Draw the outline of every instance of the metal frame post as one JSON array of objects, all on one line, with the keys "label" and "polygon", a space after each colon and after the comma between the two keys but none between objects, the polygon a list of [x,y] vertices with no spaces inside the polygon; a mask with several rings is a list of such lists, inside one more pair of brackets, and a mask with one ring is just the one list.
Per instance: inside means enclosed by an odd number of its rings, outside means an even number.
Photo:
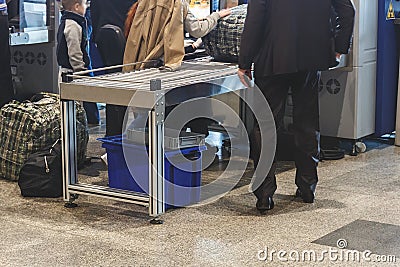
[{"label": "metal frame post", "polygon": [[61,114],[62,130],[61,134],[62,138],[62,164],[63,186],[63,193],[64,201],[69,202],[73,201],[69,192],[68,185],[77,183],[77,154],[76,149],[77,145],[76,134],[76,112],[75,101],[61,101]]},{"label": "metal frame post", "polygon": [[156,116],[156,111],[153,110],[149,112],[149,179],[149,212],[150,216],[156,217],[161,214],[165,212],[165,207],[164,203],[165,199],[164,188],[164,124],[162,123],[157,124]]},{"label": "metal frame post", "polygon": [[163,92],[160,92],[161,88],[161,79],[150,80],[150,91],[160,91],[155,94],[155,101],[153,109],[149,113],[149,212],[150,216],[156,217],[165,212],[165,197],[164,174],[164,124],[165,102],[165,97]]}]

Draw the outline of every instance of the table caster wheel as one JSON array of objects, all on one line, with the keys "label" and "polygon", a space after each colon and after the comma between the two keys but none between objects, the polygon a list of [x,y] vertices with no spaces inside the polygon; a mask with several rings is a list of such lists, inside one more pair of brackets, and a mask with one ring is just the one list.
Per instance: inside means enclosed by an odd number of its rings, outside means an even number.
[{"label": "table caster wheel", "polygon": [[79,195],[77,194],[71,194],[70,197],[71,200],[73,201],[78,199]]},{"label": "table caster wheel", "polygon": [[76,203],[72,203],[69,202],[65,203],[64,207],[69,208],[76,208],[78,205]]},{"label": "table caster wheel", "polygon": [[150,224],[159,225],[159,224],[163,224],[164,221],[160,219],[156,218],[155,218],[151,220],[150,219]]}]

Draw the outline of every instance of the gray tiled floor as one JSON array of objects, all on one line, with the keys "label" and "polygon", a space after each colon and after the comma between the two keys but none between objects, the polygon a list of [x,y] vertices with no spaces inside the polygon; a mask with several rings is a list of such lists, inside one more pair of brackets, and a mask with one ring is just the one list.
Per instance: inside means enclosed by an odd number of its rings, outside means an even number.
[{"label": "gray tiled floor", "polygon": [[[0,180],[0,266],[333,266],[398,266],[400,259],[399,252],[400,202],[400,148],[384,145],[355,157],[347,157],[341,160],[321,162],[319,169],[320,182],[317,191],[317,198],[315,204],[304,204],[293,197],[296,187],[294,183],[294,170],[286,167],[278,176],[278,189],[275,198],[275,209],[262,216],[255,210],[255,198],[248,190],[247,181],[243,183],[227,195],[210,204],[196,207],[171,210],[162,216],[165,221],[164,225],[149,225],[146,208],[134,205],[91,197],[81,196],[77,202],[79,206],[75,209],[64,209],[62,199],[21,198],[17,183]],[[348,239],[349,249],[368,250],[384,255],[397,254],[397,263],[355,262],[343,262],[326,258],[322,261],[284,261],[275,254],[263,261],[259,259],[268,251],[302,252],[312,250],[318,254],[336,245],[332,242],[338,237]],[[363,239],[362,246],[355,246],[353,241]],[[380,226],[380,232],[371,228],[371,224]],[[106,171],[99,166],[100,173]],[[343,229],[342,234],[334,235]]]},{"label": "gray tiled floor", "polygon": [[335,247],[342,246],[338,240],[342,240],[345,247],[350,250],[355,250],[362,251],[369,250],[375,254],[384,255],[395,255],[400,258],[400,225],[395,225],[363,220],[356,220],[342,227],[325,236],[322,237],[317,240],[313,241],[313,243]]}]

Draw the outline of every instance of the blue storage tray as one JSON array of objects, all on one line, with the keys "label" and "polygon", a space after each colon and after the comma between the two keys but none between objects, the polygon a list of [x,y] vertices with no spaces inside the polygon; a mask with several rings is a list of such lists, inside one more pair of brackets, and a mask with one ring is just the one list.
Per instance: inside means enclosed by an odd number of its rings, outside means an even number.
[{"label": "blue storage tray", "polygon": [[[204,145],[199,147],[194,147],[177,150],[165,150],[164,164],[165,172],[165,180],[171,183],[165,182],[165,197],[166,209],[174,207],[180,207],[190,205],[199,202],[200,198],[201,172],[201,151],[206,150]],[[103,143],[102,145],[106,150],[107,154],[109,187],[131,191],[144,193],[148,193],[148,175],[149,173],[147,147],[142,145],[133,144],[124,142],[125,156],[122,146],[122,135],[107,137],[97,139]],[[174,165],[168,160],[174,157],[181,153],[192,160],[177,162],[173,161]],[[133,173],[129,171],[128,166],[130,166]]]}]

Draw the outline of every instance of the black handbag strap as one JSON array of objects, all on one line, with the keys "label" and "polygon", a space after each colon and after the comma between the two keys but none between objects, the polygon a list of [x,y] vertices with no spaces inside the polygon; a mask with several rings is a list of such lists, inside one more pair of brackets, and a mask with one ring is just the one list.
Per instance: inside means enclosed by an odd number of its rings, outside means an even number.
[{"label": "black handbag strap", "polygon": [[[46,173],[49,173],[50,171],[50,169],[48,163],[47,157],[45,154],[44,158],[45,168]],[[51,155],[54,149],[55,152],[55,147],[61,140],[62,139],[57,139],[54,143],[50,148],[49,152]]]},{"label": "black handbag strap", "polygon": [[50,154],[51,154],[55,147],[61,140],[60,137],[59,140],[58,138],[50,148],[50,152],[49,150]]}]

